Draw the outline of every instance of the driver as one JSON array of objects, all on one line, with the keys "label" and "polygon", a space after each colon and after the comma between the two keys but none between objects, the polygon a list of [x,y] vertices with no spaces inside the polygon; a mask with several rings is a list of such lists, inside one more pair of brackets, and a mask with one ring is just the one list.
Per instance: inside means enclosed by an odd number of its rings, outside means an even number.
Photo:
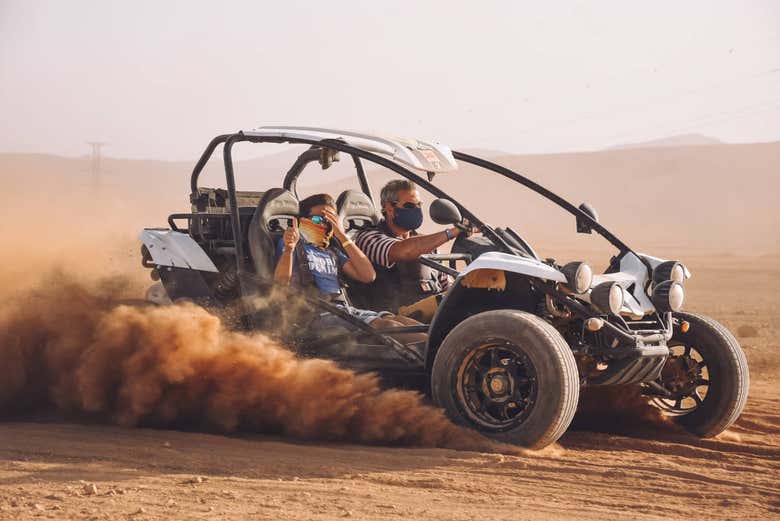
[{"label": "driver", "polygon": [[[378,312],[355,308],[348,303],[338,276],[343,275],[352,280],[369,283],[375,279],[375,271],[370,262],[363,253],[346,235],[337,216],[335,202],[329,194],[316,194],[301,200],[299,204],[301,218],[286,229],[277,246],[274,282],[281,284],[294,284],[302,289],[315,288],[320,295],[343,309],[353,316],[377,329],[421,324],[406,317],[398,317],[386,311]],[[336,315],[326,312],[319,315],[312,327],[349,327],[348,323]],[[412,333],[397,336],[397,338],[412,342],[424,340],[425,335]],[[344,252],[331,246],[333,238],[339,241]]]},{"label": "driver", "polygon": [[387,309],[424,320],[430,320],[437,305],[435,296],[448,288],[451,282],[449,276],[421,264],[418,259],[421,254],[435,253],[435,249],[458,236],[462,232],[461,228],[453,226],[442,231],[425,235],[418,234],[416,230],[422,225],[423,215],[420,196],[415,184],[407,179],[390,180],[382,189],[380,197],[383,218],[376,227],[360,231],[355,237],[355,242],[371,261],[376,271],[376,281],[359,293],[365,300],[361,305],[373,309]]}]

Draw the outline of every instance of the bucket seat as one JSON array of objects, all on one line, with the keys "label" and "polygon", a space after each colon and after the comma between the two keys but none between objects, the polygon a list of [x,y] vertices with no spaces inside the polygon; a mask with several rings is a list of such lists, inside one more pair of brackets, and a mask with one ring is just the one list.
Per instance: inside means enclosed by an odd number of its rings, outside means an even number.
[{"label": "bucket seat", "polygon": [[276,245],[286,228],[292,226],[293,220],[299,215],[299,204],[297,198],[290,192],[281,188],[274,188],[265,192],[260,200],[249,225],[248,234],[249,253],[257,275],[262,279],[271,280],[274,274]]}]

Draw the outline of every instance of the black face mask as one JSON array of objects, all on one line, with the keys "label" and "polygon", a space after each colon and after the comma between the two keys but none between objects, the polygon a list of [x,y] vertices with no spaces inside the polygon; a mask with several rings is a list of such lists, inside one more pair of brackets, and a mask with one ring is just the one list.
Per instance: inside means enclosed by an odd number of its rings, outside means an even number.
[{"label": "black face mask", "polygon": [[403,207],[395,207],[393,222],[396,226],[406,230],[415,230],[421,226],[423,221],[423,215],[422,208],[418,207],[407,208]]}]

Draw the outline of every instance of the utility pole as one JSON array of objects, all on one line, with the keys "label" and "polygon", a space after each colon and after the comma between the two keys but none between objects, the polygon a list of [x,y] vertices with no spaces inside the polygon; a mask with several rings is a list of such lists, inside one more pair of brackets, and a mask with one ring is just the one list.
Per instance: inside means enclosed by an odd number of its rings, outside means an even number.
[{"label": "utility pole", "polygon": [[91,157],[91,169],[93,188],[96,192],[100,189],[101,181],[101,163],[102,155],[101,150],[103,146],[108,145],[108,142],[87,142],[87,144],[91,146],[92,150]]}]

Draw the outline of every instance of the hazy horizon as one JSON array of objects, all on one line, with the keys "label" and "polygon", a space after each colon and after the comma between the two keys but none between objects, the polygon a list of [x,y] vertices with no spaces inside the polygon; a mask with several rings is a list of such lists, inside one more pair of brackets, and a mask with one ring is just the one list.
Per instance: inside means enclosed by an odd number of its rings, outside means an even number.
[{"label": "hazy horizon", "polygon": [[189,2],[98,3],[0,0],[0,152],[49,153],[73,157],[90,153],[85,141],[107,140],[106,156],[136,159],[194,160],[214,134],[267,124],[293,124],[357,129],[438,140],[459,148],[499,150],[514,154],[584,151],[684,134],[702,134],[730,143],[780,141],[780,4],[769,2],[662,2],[649,5],[609,1],[593,5],[570,1],[550,4],[425,2],[378,4],[344,0],[319,11],[319,5],[305,2],[231,4],[232,11]]}]

